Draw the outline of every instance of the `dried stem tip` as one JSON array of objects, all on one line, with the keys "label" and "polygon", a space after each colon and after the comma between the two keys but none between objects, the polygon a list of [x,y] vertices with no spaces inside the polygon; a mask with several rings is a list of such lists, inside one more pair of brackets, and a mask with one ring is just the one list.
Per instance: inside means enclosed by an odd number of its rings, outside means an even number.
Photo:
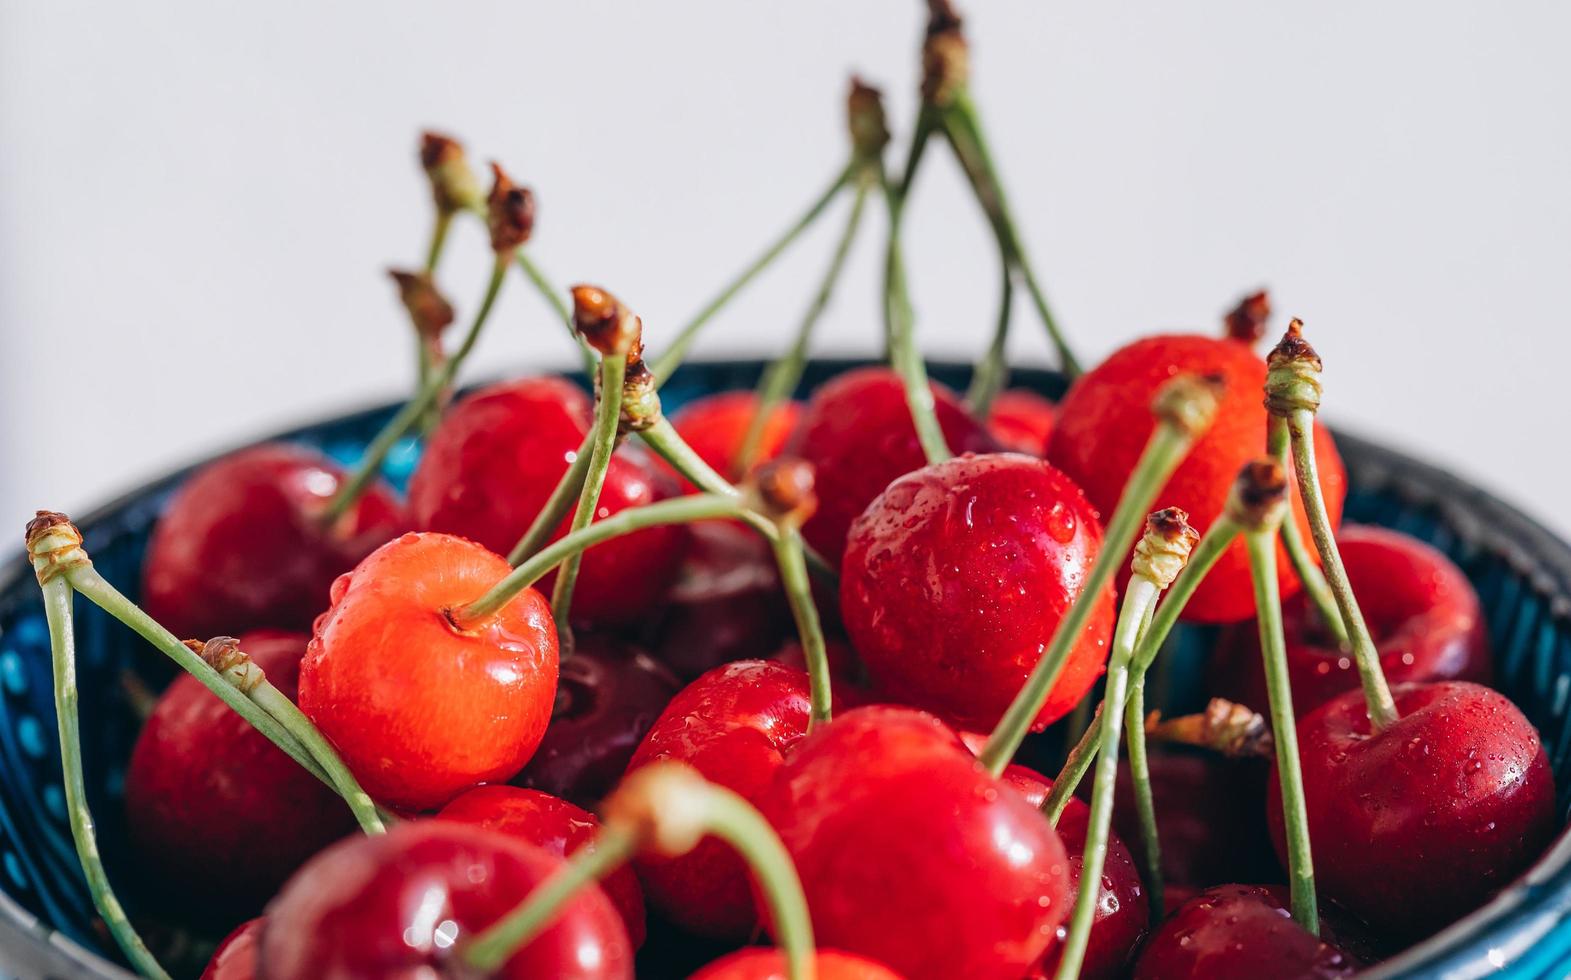
[{"label": "dried stem tip", "polygon": [[1246,463],[1241,469],[1234,483],[1224,510],[1224,515],[1246,531],[1274,530],[1282,523],[1287,507],[1286,495],[1287,477],[1281,465],[1272,457],[1261,457]]},{"label": "dried stem tip", "polygon": [[438,291],[432,278],[428,273],[389,269],[389,275],[397,284],[402,302],[409,314],[411,321],[420,335],[428,340],[437,339],[454,320],[454,311],[451,305]]},{"label": "dried stem tip", "polygon": [[82,534],[66,514],[40,509],[25,527],[26,547],[38,580],[42,584],[73,567],[92,564],[82,545]]},{"label": "dried stem tip", "polygon": [[1321,359],[1314,349],[1302,336],[1302,320],[1294,318],[1282,339],[1267,357],[1268,372],[1265,388],[1265,408],[1274,416],[1285,417],[1297,411],[1316,412],[1320,404],[1322,391],[1320,376],[1323,367]]},{"label": "dried stem tip", "polygon": [[604,289],[589,285],[576,285],[570,289],[574,304],[573,319],[575,328],[585,340],[603,356],[641,354],[642,327],[641,320],[613,295]]},{"label": "dried stem tip", "polygon": [[672,761],[658,761],[636,769],[627,775],[601,806],[602,823],[607,827],[625,830],[642,842],[647,850],[666,857],[676,857],[692,851],[708,832],[707,783],[695,769],[683,763]]},{"label": "dried stem tip", "polygon": [[185,641],[186,646],[199,654],[207,664],[243,693],[248,693],[265,681],[265,672],[241,649],[238,638],[227,636],[217,636],[205,642],[193,640]]},{"label": "dried stem tip", "polygon": [[1160,422],[1173,426],[1192,438],[1197,438],[1211,425],[1225,391],[1225,385],[1220,375],[1207,375],[1180,374],[1167,381],[1158,391],[1150,408]]},{"label": "dried stem tip", "polygon": [[948,106],[969,78],[969,51],[963,32],[962,19],[948,0],[929,0],[929,18],[922,54],[923,76],[921,86],[921,94],[926,105],[939,108]]},{"label": "dried stem tip", "polygon": [[890,139],[880,90],[864,83],[860,77],[853,75],[847,101],[848,125],[854,154],[860,161],[873,162],[879,160]]},{"label": "dried stem tip", "polygon": [[1160,589],[1166,589],[1188,561],[1190,554],[1200,535],[1187,521],[1188,513],[1179,508],[1167,508],[1151,513],[1147,519],[1145,532],[1136,545],[1132,565],[1133,574],[1148,579]]},{"label": "dried stem tip", "polygon": [[818,505],[815,489],[815,473],[812,463],[793,457],[783,457],[761,463],[752,473],[752,490],[761,511],[775,520],[786,522],[799,526],[811,517]]},{"label": "dried stem tip", "polygon": [[1274,741],[1265,717],[1245,706],[1219,698],[1213,698],[1202,713],[1161,720],[1160,712],[1152,712],[1145,724],[1147,734],[1161,741],[1204,748],[1235,758],[1270,758],[1274,752]]},{"label": "dried stem tip", "polygon": [[433,199],[438,211],[445,214],[478,207],[482,200],[482,193],[475,175],[469,166],[462,145],[457,141],[444,135],[429,131],[422,134],[420,152],[421,163],[430,181]]},{"label": "dried stem tip", "polygon": [[1263,337],[1271,314],[1271,306],[1268,294],[1265,290],[1260,290],[1241,299],[1236,307],[1225,316],[1224,321],[1226,335],[1231,339],[1253,345]]},{"label": "dried stem tip", "polygon": [[499,255],[509,254],[528,240],[532,231],[535,214],[535,204],[533,195],[529,188],[515,185],[498,164],[491,163],[494,180],[488,199],[488,224],[493,250]]}]

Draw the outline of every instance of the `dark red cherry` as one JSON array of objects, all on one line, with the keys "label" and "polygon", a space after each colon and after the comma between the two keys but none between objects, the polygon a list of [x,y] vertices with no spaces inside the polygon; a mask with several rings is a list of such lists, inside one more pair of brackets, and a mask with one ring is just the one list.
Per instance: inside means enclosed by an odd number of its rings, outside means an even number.
[{"label": "dark red cherry", "polygon": [[[354,820],[340,798],[249,725],[193,676],[181,674],[162,695],[137,740],[126,774],[125,796],[128,831],[161,898],[205,922],[232,924],[237,918],[255,914],[293,872],[312,855],[354,828]],[[295,699],[306,636],[276,631],[255,631],[239,638],[242,648],[285,696]]]},{"label": "dark red cherry", "polygon": [[1068,858],[1058,837],[1036,809],[981,768],[953,731],[932,715],[899,706],[869,706],[844,712],[795,744],[759,804],[795,861],[811,912],[817,942],[880,961],[911,980],[1018,980],[1040,959],[1072,903]]},{"label": "dark red cherry", "polygon": [[[592,852],[601,824],[592,814],[564,800],[541,791],[504,785],[489,785],[469,790],[446,805],[437,815],[438,819],[458,821],[496,831],[564,858],[586,847]],[[631,867],[623,866],[601,880],[600,886],[621,915],[634,949],[642,946],[645,936],[645,917],[642,891]]]},{"label": "dark red cherry", "polygon": [[1052,401],[1032,391],[1024,389],[1011,389],[1000,393],[994,400],[987,418],[988,429],[1001,445],[1006,449],[1040,457],[1045,455],[1049,439],[1057,418],[1057,408]]},{"label": "dark red cherry", "polygon": [[[1480,685],[1459,681],[1401,684],[1391,689],[1400,719],[1373,735],[1360,690],[1338,696],[1298,722],[1298,739],[1318,889],[1359,917],[1391,934],[1408,937],[1425,935],[1479,906],[1540,856],[1556,830],[1553,776],[1537,731],[1504,695]],[[1268,793],[1268,816],[1279,855],[1284,852],[1280,794]]]},{"label": "dark red cherry", "polygon": [[517,785],[539,789],[583,807],[595,807],[623,775],[634,752],[653,723],[682,685],[672,672],[641,649],[621,640],[594,634],[578,634],[573,655],[562,662],[550,723],[532,759],[512,781]]},{"label": "dark red cherry", "polygon": [[221,942],[198,980],[255,980],[257,973],[257,948],[264,923],[262,918],[252,918],[236,928]]},{"label": "dark red cherry", "polygon": [[[691,976],[688,980],[788,980],[786,956],[778,949],[748,948],[730,954],[709,964]],[[883,965],[863,957],[828,949],[817,948],[814,959],[816,980],[902,980],[899,976]]]},{"label": "dark red cherry", "polygon": [[240,451],[197,470],[177,491],[153,531],[143,568],[143,602],[148,613],[178,636],[202,638],[260,628],[306,630],[326,605],[330,584],[377,547],[408,528],[407,518],[399,501],[386,485],[374,483],[336,524],[326,528],[319,516],[345,477],[344,469],[321,453],[303,446],[272,443]]},{"label": "dark red cherry", "polygon": [[[933,711],[961,729],[990,730],[1024,683],[1072,602],[1076,601],[1102,541],[1097,516],[1074,483],[1045,461],[1018,454],[963,455],[898,477],[853,524],[842,568],[841,607],[850,638],[866,667],[873,689],[882,696]],[[1033,727],[1038,730],[1070,711],[1104,669],[1115,612],[1111,588],[1093,599],[1095,607]]]},{"label": "dark red cherry", "polygon": [[[892,480],[925,464],[900,379],[886,367],[867,367],[846,372],[819,387],[803,411],[798,427],[788,442],[786,451],[814,465],[818,509],[802,530],[806,540],[833,564],[839,564],[851,523]],[[970,417],[952,391],[934,383],[934,408],[947,444],[954,453],[994,451],[999,446],[983,425]]]},{"label": "dark red cherry", "polygon": [[[787,748],[806,732],[811,707],[807,674],[773,662],[753,660],[721,665],[693,682],[670,702],[635,753],[628,771],[661,758],[687,762],[708,779],[754,802],[771,782]],[[708,936],[744,940],[759,926],[745,861],[718,839],[707,839],[686,855],[672,859],[651,856],[639,859],[639,869],[649,902],[686,930]]]},{"label": "dark red cherry", "polygon": [[[1478,596],[1461,570],[1437,550],[1407,535],[1381,528],[1347,525],[1338,534],[1338,548],[1389,682],[1463,680],[1487,683],[1493,674]],[[1283,616],[1293,700],[1299,718],[1338,694],[1359,688],[1359,676],[1350,654],[1341,650],[1325,632],[1302,592],[1284,603]],[[1252,621],[1225,630],[1213,660],[1213,686],[1218,694],[1262,710],[1267,703],[1257,629]]]},{"label": "dark red cherry", "polygon": [[528,762],[544,735],[554,702],[558,671],[557,637],[547,601],[534,589],[525,589],[490,618],[464,630],[454,625],[448,611],[481,596],[511,570],[504,559],[473,542],[445,534],[409,533],[383,546],[332,586],[332,606],[317,621],[301,671],[300,708],[333,743],[368,794],[389,804],[418,810],[438,807],[475,784],[509,780]]},{"label": "dark red cherry", "polygon": [[[268,980],[361,980],[368,977],[468,978],[474,975],[455,959],[462,945],[516,907],[533,889],[563,866],[562,858],[497,832],[442,819],[401,824],[384,835],[351,837],[324,852],[299,871],[269,908],[260,943],[261,975]],[[620,915],[600,887],[591,885],[566,902],[552,924],[490,976],[523,980],[624,980],[632,977],[633,954]]]},{"label": "dark red cherry", "polygon": [[[1101,514],[1110,515],[1154,428],[1150,404],[1159,387],[1179,372],[1221,376],[1226,389],[1212,425],[1193,447],[1156,498],[1162,505],[1185,509],[1192,524],[1203,533],[1220,515],[1241,465],[1260,454],[1266,445],[1267,417],[1262,403],[1266,369],[1264,361],[1245,345],[1227,339],[1189,335],[1146,337],[1122,348],[1076,381],[1060,404],[1058,421],[1049,442],[1047,458],[1077,482]],[[1254,602],[1246,552],[1240,540],[1218,561],[1185,608],[1185,619],[1203,622],[1235,622],[1253,616]],[[1315,445],[1323,492],[1333,525],[1340,517],[1346,484],[1342,463],[1328,432],[1316,426]],[[1283,595],[1291,595],[1300,588],[1284,552],[1278,554]],[[1297,494],[1289,494],[1293,515],[1308,542],[1310,533]],[[1128,560],[1119,562],[1120,589],[1129,576]]]},{"label": "dark red cherry", "polygon": [[1152,935],[1135,966],[1134,980],[1294,980],[1318,980],[1352,975],[1362,964],[1358,957],[1343,946],[1328,914],[1323,913],[1319,939],[1293,921],[1287,907],[1288,896],[1285,886],[1224,884],[1207,889],[1183,905]]},{"label": "dark red cherry", "polygon": [[[671,425],[706,464],[726,478],[735,477],[734,462],[757,410],[758,400],[753,391],[725,391],[697,399],[680,408],[670,416]],[[797,423],[802,406],[793,401],[784,401],[773,408],[765,425],[753,463],[763,462],[778,455]],[[684,492],[693,493],[697,489],[660,460],[659,465],[681,483]]]},{"label": "dark red cherry", "polygon": [[[574,458],[591,423],[590,400],[571,383],[559,378],[528,378],[489,386],[455,404],[432,434],[409,487],[410,513],[417,527],[469,537],[506,556],[531,525]],[[681,525],[667,525],[618,538],[586,550],[574,591],[573,616],[586,622],[622,624],[636,620],[657,605],[681,559],[687,531]],[[623,447],[612,459],[598,507],[600,518],[676,494],[677,486],[634,447]],[[549,575],[539,587],[548,594],[553,580]],[[568,515],[556,537],[566,532],[572,515]]]}]

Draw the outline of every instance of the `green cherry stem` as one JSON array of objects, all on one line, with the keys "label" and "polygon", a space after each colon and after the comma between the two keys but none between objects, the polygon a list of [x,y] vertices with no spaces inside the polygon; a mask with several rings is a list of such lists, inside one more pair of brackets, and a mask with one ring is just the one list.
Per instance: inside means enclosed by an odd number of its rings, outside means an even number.
[{"label": "green cherry stem", "polygon": [[528,529],[507,556],[509,563],[515,567],[539,551],[550,539],[570,511],[580,492],[590,464],[595,434],[593,430],[586,434],[569,467]]},{"label": "green cherry stem", "polygon": [[1144,725],[1145,717],[1145,675],[1132,676],[1125,709],[1126,742],[1133,793],[1141,842],[1140,868],[1148,899],[1149,921],[1153,928],[1160,924],[1165,907],[1165,882],[1161,867],[1161,846],[1158,832]]},{"label": "green cherry stem", "polygon": [[572,310],[564,299],[563,294],[528,255],[526,249],[520,248],[516,253],[515,262],[536,291],[542,296],[556,314],[566,325],[575,345],[578,349],[586,377],[596,377],[597,365],[594,352],[574,327]]},{"label": "green cherry stem", "polygon": [[965,398],[966,405],[974,417],[985,420],[995,398],[1007,383],[1009,374],[1007,362],[1007,340],[1012,309],[1013,277],[1011,268],[1005,264],[1001,270],[1000,302],[994,334],[987,350],[976,365]]},{"label": "green cherry stem", "polygon": [[800,527],[817,509],[813,465],[799,459],[786,457],[762,463],[755,472],[748,496],[756,499],[756,509],[771,520],[779,534],[771,542],[784,589],[797,631],[809,677],[810,699],[809,732],[816,725],[830,721],[832,705],[832,684],[824,635],[809,581]]},{"label": "green cherry stem", "polygon": [[[1334,595],[1319,564],[1311,558],[1307,544],[1303,539],[1297,523],[1290,516],[1281,523],[1281,539],[1297,576],[1320,624],[1329,631],[1341,650],[1351,650],[1351,640]],[[1272,416],[1269,420],[1267,453],[1288,470],[1291,456],[1291,433],[1287,419]]]},{"label": "green cherry stem", "polygon": [[901,380],[918,439],[929,464],[949,459],[951,455],[935,413],[933,397],[924,362],[914,339],[914,313],[909,295],[900,240],[902,201],[885,174],[881,178],[888,207],[889,224],[884,273],[884,306],[888,355],[891,367]]}]

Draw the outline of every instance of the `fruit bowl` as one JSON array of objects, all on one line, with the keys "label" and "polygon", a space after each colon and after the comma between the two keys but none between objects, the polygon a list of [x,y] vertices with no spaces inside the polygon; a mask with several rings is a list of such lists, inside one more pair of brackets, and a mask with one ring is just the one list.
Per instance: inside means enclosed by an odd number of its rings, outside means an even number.
[{"label": "fruit bowl", "polygon": [[[1487,617],[1498,685],[1540,730],[1558,781],[1562,813],[1571,783],[1567,762],[1571,741],[1571,547],[1507,504],[1439,470],[1346,434],[1338,436],[1350,482],[1345,515],[1352,521],[1396,528],[1437,546],[1464,570],[1479,592]],[[67,821],[54,724],[48,639],[37,586],[19,552],[5,563],[0,579],[0,971],[24,976],[75,977],[130,976],[113,963],[114,946],[100,926],[81,876]],[[1473,914],[1368,972],[1370,976],[1560,976],[1571,957],[1571,841],[1562,836],[1527,875]],[[127,759],[139,724],[136,691],[159,690],[171,678],[171,666],[89,603],[78,603],[82,738],[89,790],[111,876],[124,883],[135,912],[135,872],[125,864],[120,798]],[[78,521],[98,568],[112,581],[135,584],[151,528],[172,491],[190,471],[184,469],[132,491]],[[274,437],[315,446],[342,460],[353,461],[397,406],[390,404],[317,423]],[[669,409],[706,393],[754,386],[765,363],[740,360],[690,364],[677,372],[661,392]],[[1191,627],[1181,639],[1181,656],[1160,707],[1188,709],[1201,697],[1198,662],[1208,648],[1206,630]],[[1012,382],[1057,398],[1065,382],[1053,372],[1020,369]],[[391,454],[384,475],[401,488],[418,456],[412,441]],[[804,390],[862,361],[817,359],[806,370]],[[940,362],[929,367],[935,380],[963,388],[971,368]],[[643,961],[671,953],[647,949]]]}]

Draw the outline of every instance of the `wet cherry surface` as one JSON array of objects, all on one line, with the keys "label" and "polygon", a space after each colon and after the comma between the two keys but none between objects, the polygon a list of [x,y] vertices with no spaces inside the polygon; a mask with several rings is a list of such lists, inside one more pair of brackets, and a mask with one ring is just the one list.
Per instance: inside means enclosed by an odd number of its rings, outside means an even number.
[{"label": "wet cherry surface", "polygon": [[[758,400],[753,391],[725,391],[689,402],[670,416],[671,424],[700,458],[723,477],[734,480],[742,475],[735,472],[734,463],[758,406]],[[773,408],[763,430],[753,463],[763,462],[778,455],[797,423],[801,408],[797,402],[785,401]],[[660,460],[659,465],[680,482],[685,492],[695,492],[696,488]]]},{"label": "wet cherry surface", "polygon": [[[691,980],[788,980],[787,963],[783,953],[774,949],[744,949],[717,960],[692,975]],[[816,952],[814,963],[817,980],[902,980],[899,976],[877,962],[851,954],[820,948]]]},{"label": "wet cherry surface", "polygon": [[1322,913],[1321,938],[1313,935],[1294,922],[1287,908],[1288,896],[1285,886],[1224,884],[1207,889],[1177,909],[1147,943],[1135,966],[1134,980],[1258,980],[1269,977],[1284,980],[1313,980],[1349,976],[1361,966],[1361,960],[1340,945],[1338,932],[1329,921],[1330,909]]}]

